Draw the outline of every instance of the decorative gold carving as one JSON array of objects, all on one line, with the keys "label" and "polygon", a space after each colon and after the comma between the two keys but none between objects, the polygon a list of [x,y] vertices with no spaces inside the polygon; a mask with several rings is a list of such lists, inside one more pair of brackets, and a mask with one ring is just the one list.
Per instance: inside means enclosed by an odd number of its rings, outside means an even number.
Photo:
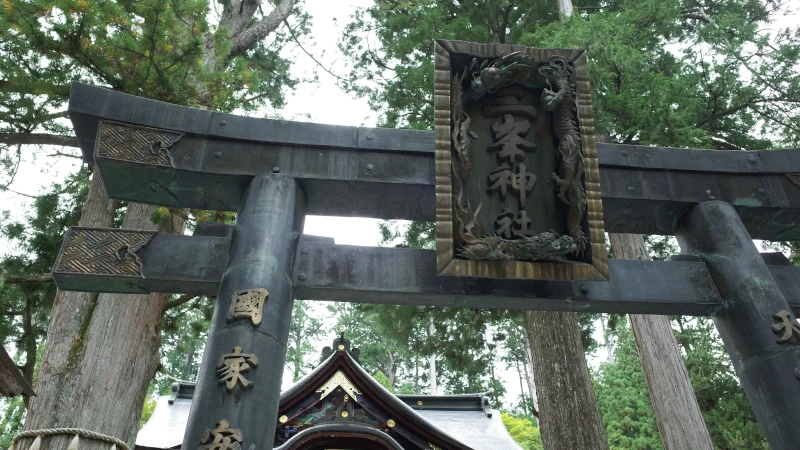
[{"label": "decorative gold carving", "polygon": [[341,413],[341,417],[343,418],[347,418],[349,415],[348,411],[344,410]]},{"label": "decorative gold carving", "polygon": [[788,173],[790,174],[786,174],[786,177],[795,185],[800,188],[800,173]]},{"label": "decorative gold carving", "polygon": [[250,318],[254,326],[261,324],[262,315],[264,304],[268,298],[269,294],[266,289],[260,288],[258,289],[240,290],[235,292],[231,300],[230,308],[226,316],[227,320],[245,318]]},{"label": "decorative gold carving", "polygon": [[241,444],[243,441],[243,435],[240,429],[231,429],[228,421],[223,419],[219,421],[216,428],[212,430],[206,429],[201,438],[201,445],[198,450],[241,450]]},{"label": "decorative gold carving", "polygon": [[386,423],[389,428],[391,428],[395,427],[396,424],[394,420],[392,419],[388,419]]},{"label": "decorative gold carving", "polygon": [[286,423],[288,421],[288,417],[285,415],[281,415],[279,419],[280,423]]},{"label": "decorative gold carving", "polygon": [[223,354],[220,358],[217,365],[217,371],[219,378],[218,383],[226,383],[226,389],[231,392],[238,382],[240,383],[243,389],[246,389],[255,383],[247,379],[241,374],[249,371],[251,367],[258,367],[258,360],[255,355],[242,353],[242,347],[235,346],[232,353]]},{"label": "decorative gold carving", "polygon": [[321,393],[320,399],[323,399],[335,391],[336,388],[341,387],[344,391],[344,392],[357,401],[357,395],[361,395],[361,393],[344,373],[340,369],[319,389],[315,392]]},{"label": "decorative gold carving", "polygon": [[341,351],[345,349],[345,346],[343,344],[339,344],[337,348]]},{"label": "decorative gold carving", "polygon": [[420,406],[424,405],[423,404],[423,401],[420,400],[416,403]]},{"label": "decorative gold carving", "polygon": [[140,249],[147,245],[156,233],[152,232],[117,229],[101,229],[72,227],[67,235],[63,249],[56,263],[54,272],[61,273],[73,273],[103,275],[129,276],[142,277],[141,268],[137,253]]},{"label": "decorative gold carving", "polygon": [[772,331],[777,334],[783,331],[783,335],[777,339],[777,343],[785,343],[794,335],[800,339],[800,324],[797,319],[790,319],[791,313],[786,310],[782,310],[778,313],[771,316],[780,323],[771,324]]},{"label": "decorative gold carving", "polygon": [[161,166],[174,167],[173,161],[169,151],[185,134],[158,129],[105,121],[101,121],[95,156],[139,163]]},{"label": "decorative gold carving", "polygon": [[[522,48],[515,46],[437,40],[434,46],[434,109],[437,245],[437,270],[440,275],[505,278],[571,280],[608,280],[607,256],[605,250],[599,168],[594,132],[586,54],[584,50]],[[572,157],[559,160],[562,166],[551,188],[563,197],[559,202],[567,212],[567,235],[538,230],[536,235],[526,226],[532,214],[509,216],[497,226],[508,226],[512,239],[489,236],[496,241],[479,243],[462,259],[456,257],[456,244],[463,242],[462,233],[481,230],[476,218],[481,205],[474,209],[468,207],[458,174],[468,174],[474,170],[470,139],[477,138],[469,127],[477,122],[466,116],[462,99],[467,73],[451,67],[451,54],[472,55],[481,62],[478,73],[495,60],[497,68],[525,71],[521,64],[513,68],[505,63],[525,60],[540,61],[544,72],[533,70],[531,82],[539,86],[545,79],[542,106],[545,110],[558,109],[553,116],[554,130],[562,156]],[[507,159],[523,159],[528,144],[509,147],[512,135],[522,137],[522,133],[506,132],[505,128],[524,127],[525,120],[535,121],[538,113],[533,106],[526,112],[511,89],[522,86],[518,84],[508,88],[510,94],[498,94],[496,105],[482,108],[485,117],[500,117],[493,145],[506,151]],[[576,250],[579,263],[523,261],[518,258],[533,259],[536,253],[552,252],[551,245],[563,254]],[[525,174],[524,179],[516,175],[506,177],[511,181],[516,181],[516,187],[505,182],[507,191],[528,194],[528,186],[537,183],[516,163],[507,164],[513,174]],[[583,196],[577,184],[582,173],[584,201],[571,201],[572,195]],[[504,181],[495,188],[502,189],[506,174],[497,173],[489,185]],[[578,152],[562,153],[576,143],[582,155],[582,165],[578,160]],[[519,108],[510,114],[521,117],[512,123],[506,115],[510,107]],[[591,255],[580,257],[581,246],[589,250]],[[569,75],[571,86],[562,84],[564,74]],[[474,63],[463,67],[472,75]],[[584,229],[589,231],[584,244],[582,234]],[[574,217],[581,217],[579,229]]]}]

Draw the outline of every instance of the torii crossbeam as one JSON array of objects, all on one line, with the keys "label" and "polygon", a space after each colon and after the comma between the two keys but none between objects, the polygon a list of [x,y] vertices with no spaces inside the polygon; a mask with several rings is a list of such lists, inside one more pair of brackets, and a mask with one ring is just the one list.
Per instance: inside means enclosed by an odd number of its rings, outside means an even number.
[{"label": "torii crossbeam", "polygon": [[[594,144],[584,52],[563,50],[560,56],[541,50],[446,41],[436,41],[436,132],[334,126],[249,118],[177,106],[74,83],[68,109],[86,161],[98,165],[109,198],[176,207],[237,211],[236,226],[199,224],[194,236],[160,235],[149,231],[71,228],[52,272],[60,289],[105,292],[161,292],[218,295],[183,449],[206,448],[213,437],[203,433],[224,419],[231,427],[216,434],[232,433],[248,448],[271,448],[293,298],[414,305],[713,316],[764,433],[773,448],[790,448],[800,442],[800,378],[800,327],[792,311],[800,313],[800,271],[779,254],[759,254],[751,239],[800,240],[800,149],[736,152]],[[340,246],[325,238],[301,235],[305,214],[439,221],[438,252],[413,249]],[[602,230],[607,232],[676,235],[685,254],[668,261],[605,261]],[[512,58],[524,58],[540,70],[507,89],[493,90],[472,80],[471,88],[479,94],[469,98],[467,73],[501,69]],[[552,220],[533,206],[533,196],[560,188],[561,202],[572,207],[585,184],[589,215],[567,234],[559,221],[570,214],[556,211]],[[560,114],[555,76],[574,76],[577,111],[574,132],[566,138],[549,117]],[[563,252],[585,248],[589,256],[534,257],[533,263],[508,260],[527,251],[522,244],[550,239],[564,244]],[[583,142],[585,173],[556,169],[555,146],[566,161],[569,142]],[[478,259],[475,243],[490,242],[507,246],[484,261],[463,261],[459,255]],[[467,160],[471,139],[489,149],[480,166]],[[529,222],[556,226],[562,231],[527,234]],[[495,234],[475,228],[475,220],[496,221]],[[474,189],[488,178],[491,198]],[[480,139],[469,127],[495,130]],[[474,168],[484,171],[477,178],[466,179]],[[564,184],[575,173],[580,185]],[[453,204],[471,216],[449,211]],[[560,206],[553,194],[543,201]],[[246,377],[236,371],[249,362]],[[546,184],[550,171],[558,186]],[[246,412],[258,406],[260,415]]]}]

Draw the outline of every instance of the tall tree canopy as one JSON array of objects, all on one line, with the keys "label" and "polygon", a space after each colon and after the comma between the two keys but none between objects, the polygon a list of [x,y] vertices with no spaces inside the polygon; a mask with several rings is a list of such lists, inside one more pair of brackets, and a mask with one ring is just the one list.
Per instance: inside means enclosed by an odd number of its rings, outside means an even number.
[{"label": "tall tree canopy", "polygon": [[70,128],[63,120],[71,81],[81,81],[136,95],[174,103],[225,111],[237,109],[252,110],[264,107],[280,108],[284,104],[286,88],[294,87],[298,80],[289,72],[291,61],[280,54],[282,49],[294,37],[308,32],[308,15],[302,12],[298,0],[283,0],[270,7],[257,0],[235,1],[173,0],[115,1],[90,2],[86,0],[4,0],[0,8],[0,158],[7,169],[13,171],[21,154],[20,145],[57,145],[77,147]]},{"label": "tall tree canopy", "polygon": [[574,1],[577,13],[563,21],[553,6],[536,0],[476,0],[472,1],[376,0],[374,5],[358,11],[340,42],[344,53],[351,56],[352,71],[344,87],[368,98],[373,108],[383,113],[383,125],[428,129],[433,122],[433,80],[432,57],[434,39],[455,39],[546,47],[585,48],[588,52],[597,130],[608,134],[617,142],[720,149],[765,148],[775,145],[796,146],[800,137],[800,33],[796,24],[782,20],[791,2],[748,0],[715,2],[644,0]]}]

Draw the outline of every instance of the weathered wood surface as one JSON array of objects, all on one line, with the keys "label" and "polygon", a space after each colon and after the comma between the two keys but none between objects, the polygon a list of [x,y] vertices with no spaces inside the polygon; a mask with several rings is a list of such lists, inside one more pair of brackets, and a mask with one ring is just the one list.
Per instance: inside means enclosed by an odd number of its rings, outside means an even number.
[{"label": "weathered wood surface", "polygon": [[[415,305],[434,305],[469,308],[532,309],[596,312],[710,315],[722,307],[721,298],[704,263],[693,257],[681,257],[679,261],[633,261],[615,260],[610,262],[611,281],[559,281],[503,280],[480,278],[438,277],[435,271],[435,254],[432,250],[334,245],[331,238],[303,235],[292,274],[295,299]],[[193,236],[156,235],[150,244],[138,253],[144,276],[135,283],[113,285],[124,292],[165,292],[201,295],[216,295],[229,252],[231,227],[223,225],[200,226]],[[770,269],[794,309],[800,313],[800,268],[782,265],[769,265]],[[91,287],[98,291],[109,288],[105,276],[90,274],[56,274],[56,283],[64,289],[71,284],[83,289]]]},{"label": "weathered wood surface", "polygon": [[[149,382],[159,365],[160,327],[167,294],[127,294],[111,293],[91,294],[82,292],[74,299],[70,293],[57,296],[48,333],[48,344],[45,350],[36,388],[39,395],[32,400],[24,430],[66,427],[82,428],[121,439],[133,447]],[[159,226],[152,224],[151,217],[155,207],[141,204],[129,204],[122,228],[157,228],[161,233],[182,232],[183,223],[177,217]],[[96,221],[107,219],[110,226],[111,217],[103,214],[108,202],[99,188],[93,191],[94,198],[84,207],[94,209],[86,215]],[[72,436],[56,436],[43,439],[42,450],[67,448]],[[88,440],[81,443],[81,449],[92,450],[107,449],[109,444]],[[32,441],[28,438],[19,441],[19,448],[28,448]]]},{"label": "weathered wood surface", "polygon": [[0,395],[11,397],[22,394],[28,397],[31,397],[36,395],[32,388],[24,378],[17,365],[11,358],[6,351],[4,347],[0,344]]},{"label": "weathered wood surface", "polygon": [[[200,447],[202,433],[208,429],[214,429],[220,420],[228,420],[231,428],[240,429],[243,434],[242,448],[272,448],[277,420],[282,378],[293,305],[291,265],[303,226],[305,199],[295,180],[280,174],[268,174],[254,178],[247,190],[243,207],[238,213],[230,247],[230,257],[226,263],[204,352],[182,448],[193,449]],[[256,359],[242,374],[247,381],[255,384],[248,387],[234,377],[232,385],[219,384],[218,362],[223,354],[229,354],[236,346],[241,347],[241,353],[254,355]],[[250,316],[229,314],[234,296],[243,290],[263,290],[269,295],[263,301],[263,313],[256,321]]]},{"label": "weathered wood surface", "polygon": [[[713,444],[696,399],[695,394],[668,317],[664,315],[640,314],[631,314],[629,317],[633,331],[641,364],[662,442],[666,450],[713,450]],[[642,236],[636,235],[610,233],[609,238],[615,258],[621,259],[647,261],[651,259]]]},{"label": "weathered wood surface", "polygon": [[[351,127],[248,118],[182,107],[74,83],[68,109],[86,161],[93,161],[99,120],[108,120],[187,133],[170,151],[174,167],[162,167],[98,157],[103,175],[115,179],[107,185],[111,198],[206,209],[237,210],[246,183],[254,176],[278,168],[284,174],[298,178],[308,197],[308,214],[435,221],[434,141],[432,132]],[[800,173],[800,149],[738,152],[627,146],[616,144],[598,144],[605,229],[613,233],[672,234],[672,222],[687,208],[707,200],[722,200],[733,204],[753,238],[783,240],[800,239],[800,187],[786,175]]]},{"label": "weathered wood surface", "polygon": [[[778,287],[777,283],[731,205],[723,202],[707,202],[693,208],[676,225],[676,235],[683,253],[698,256],[705,261],[727,307],[713,316],[717,328],[757,419],[772,449],[796,449],[800,440],[800,408],[796,405],[800,395],[800,381],[796,375],[800,362],[800,333],[789,330],[794,326],[773,317],[781,312],[789,309],[787,299]],[[783,326],[781,334],[776,332],[775,325]],[[788,339],[782,343],[778,341],[788,332]]]},{"label": "weathered wood surface", "polygon": [[549,449],[586,449],[601,450],[608,449],[608,443],[590,377],[580,336],[580,329],[575,312],[525,311],[525,323],[530,337],[533,363],[534,376],[536,380],[539,405],[539,420],[543,444]]}]

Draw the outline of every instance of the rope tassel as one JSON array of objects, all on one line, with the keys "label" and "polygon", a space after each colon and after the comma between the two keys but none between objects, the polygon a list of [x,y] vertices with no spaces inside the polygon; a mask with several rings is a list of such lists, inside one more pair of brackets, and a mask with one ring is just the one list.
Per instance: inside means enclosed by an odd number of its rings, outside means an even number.
[{"label": "rope tassel", "polygon": [[80,436],[76,435],[75,436],[70,443],[67,450],[78,450],[79,441],[79,437]]}]

